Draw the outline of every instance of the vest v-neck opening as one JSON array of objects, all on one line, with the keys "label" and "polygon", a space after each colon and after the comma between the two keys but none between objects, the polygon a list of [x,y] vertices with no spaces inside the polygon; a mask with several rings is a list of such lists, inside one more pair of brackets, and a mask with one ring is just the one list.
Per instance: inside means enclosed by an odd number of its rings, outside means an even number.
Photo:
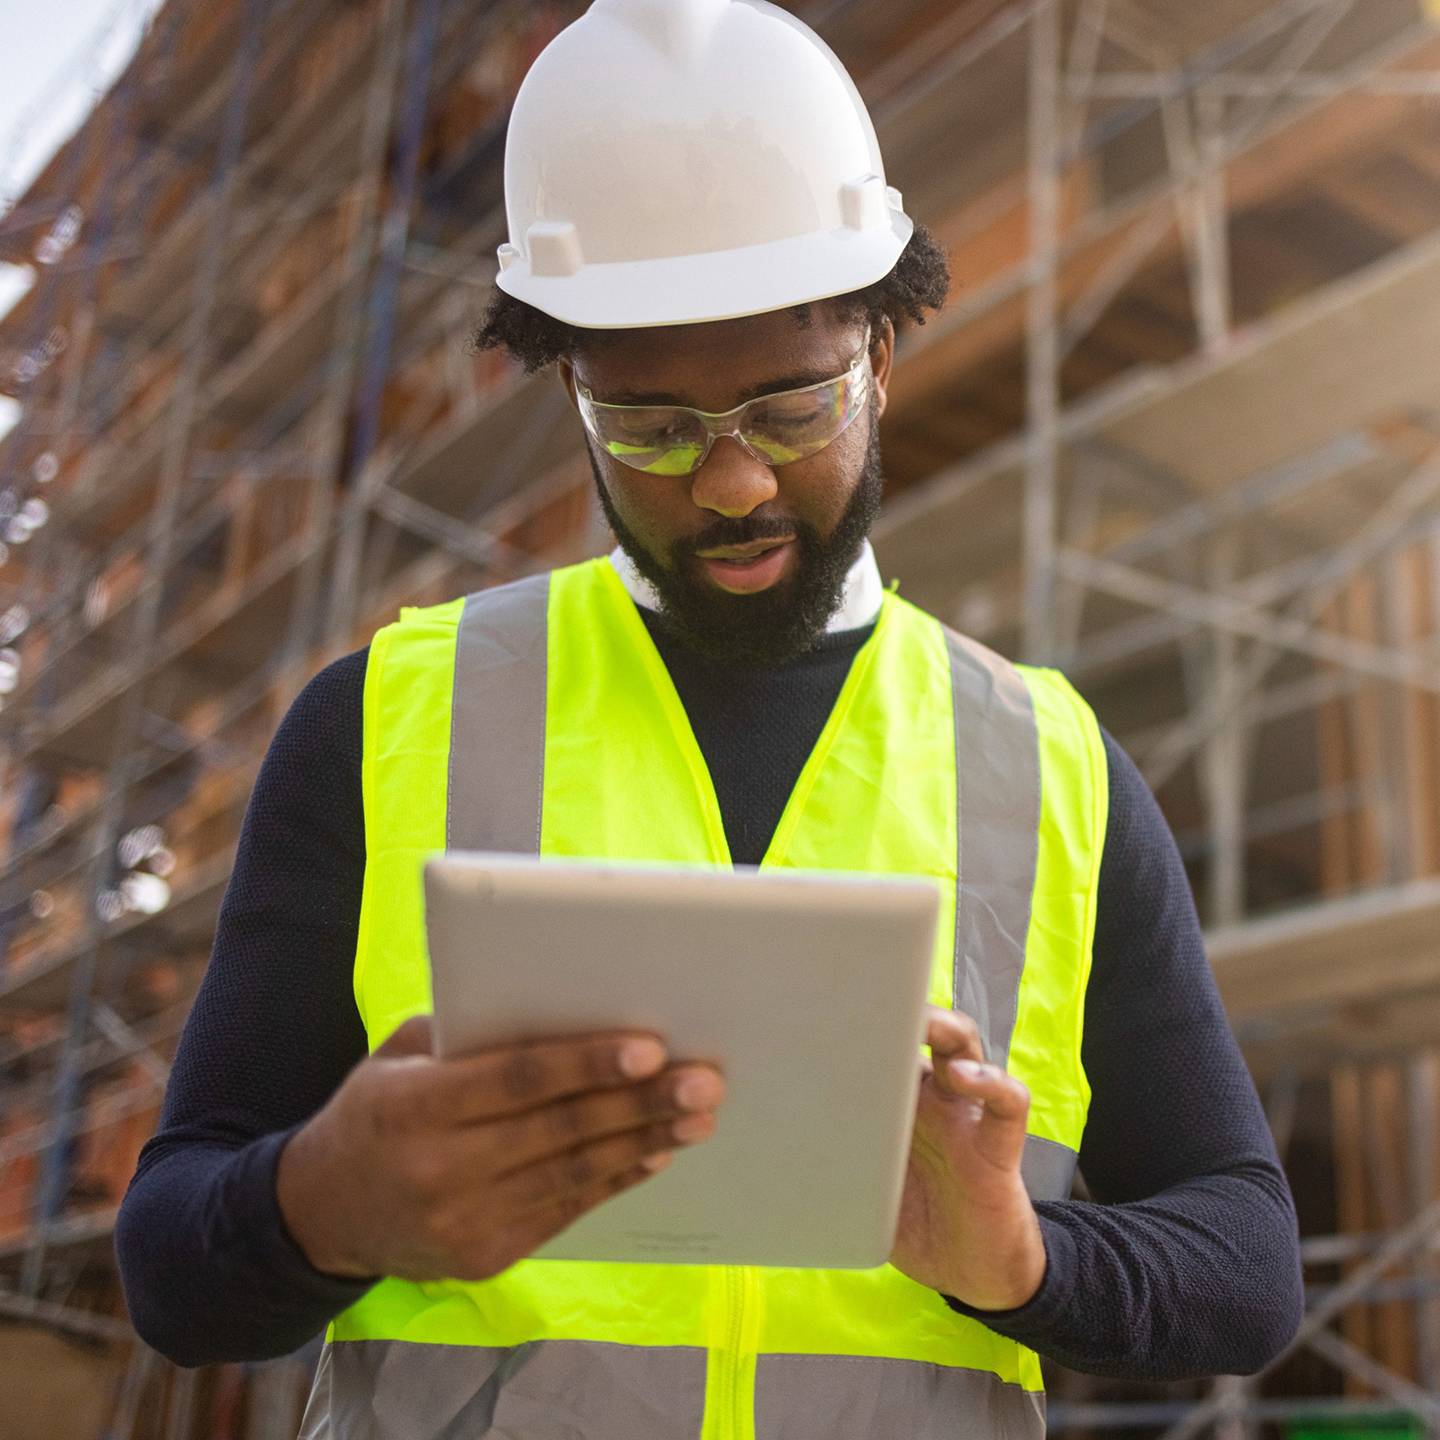
[{"label": "vest v-neck opening", "polygon": [[695,787],[715,862],[724,865],[733,864],[715,788],[689,719],[669,672],[650,636],[635,604],[612,567],[607,564],[599,568],[606,588],[618,593],[619,611],[624,617],[623,623],[630,636]]},{"label": "vest v-neck opening", "polygon": [[804,810],[806,801],[844,723],[867,674],[883,633],[890,603],[887,597],[870,636],[855,655],[833,708],[787,799],[784,809],[761,862],[762,866],[784,864],[790,840]]},{"label": "vest v-neck opening", "polygon": [[[625,629],[639,647],[644,669],[696,786],[709,828],[716,824],[725,838],[725,863],[784,864],[786,838],[792,833],[815,778],[870,663],[879,622],[858,631],[823,635],[815,650],[774,672],[752,672],[725,666],[706,674],[706,664],[665,631],[663,619],[639,608],[627,594]],[[774,748],[777,732],[788,729],[778,750],[754,756],[757,773],[737,778],[734,766],[746,763],[733,730],[751,718],[740,714],[727,725],[716,721],[715,707],[725,707],[727,681],[743,692],[748,682],[779,675],[781,683],[766,685],[762,703],[803,705],[802,714],[788,714],[780,726],[768,710],[756,728]],[[795,667],[823,666],[833,672],[821,676],[792,674]],[[767,791],[784,800],[778,809]],[[834,674],[843,659],[844,674]]]}]

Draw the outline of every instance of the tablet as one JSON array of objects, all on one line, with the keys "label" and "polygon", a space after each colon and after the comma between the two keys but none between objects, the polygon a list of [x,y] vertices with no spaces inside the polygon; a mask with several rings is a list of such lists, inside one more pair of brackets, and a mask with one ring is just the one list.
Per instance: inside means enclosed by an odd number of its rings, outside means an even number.
[{"label": "tablet", "polygon": [[665,1040],[672,1059],[713,1061],[727,1078],[715,1134],[692,1148],[678,1148],[672,1166],[590,1211],[536,1253],[550,1259],[862,1268],[884,1263],[892,1247],[912,1125],[939,891],[933,882],[908,877],[588,862],[456,851],[426,861],[424,881],[437,1053],[451,1057],[514,1040],[623,1028],[653,1031]]}]

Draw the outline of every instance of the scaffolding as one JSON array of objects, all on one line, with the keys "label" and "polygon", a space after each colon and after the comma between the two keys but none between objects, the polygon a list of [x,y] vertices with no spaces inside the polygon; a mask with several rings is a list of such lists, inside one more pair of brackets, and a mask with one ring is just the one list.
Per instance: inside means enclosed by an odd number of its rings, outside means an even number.
[{"label": "scaffolding", "polygon": [[[1261,1423],[1405,1412],[1440,1431],[1440,810],[1440,114],[1440,23],[1422,0],[967,0],[818,0],[790,7],[822,31],[856,77],[875,118],[892,181],[947,248],[956,282],[946,312],[902,338],[883,435],[888,486],[876,550],[907,596],[998,649],[1067,671],[1144,769],[1181,841],[1222,989],[1300,1199],[1311,1304],[1297,1345],[1263,1377],[1145,1390],[1053,1374],[1051,1427],[1248,1435]],[[508,105],[531,59],[581,5],[513,0],[168,0],[121,78],[0,223],[0,258],[33,267],[36,285],[0,323],[0,388],[24,407],[0,449],[0,835],[0,1315],[89,1340],[109,1366],[112,1437],[292,1434],[307,1360],[180,1373],[136,1343],[124,1322],[108,1251],[116,1203],[157,1110],[174,1044],[206,959],[250,787],[273,728],[305,678],[411,604],[425,604],[600,551],[606,542],[578,429],[555,383],[467,347],[505,233],[501,163]]]}]

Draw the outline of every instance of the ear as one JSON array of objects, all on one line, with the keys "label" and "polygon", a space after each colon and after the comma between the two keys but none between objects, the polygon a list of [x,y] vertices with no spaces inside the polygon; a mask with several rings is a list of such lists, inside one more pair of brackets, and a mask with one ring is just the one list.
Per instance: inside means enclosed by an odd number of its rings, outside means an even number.
[{"label": "ear", "polygon": [[874,399],[877,416],[883,416],[888,399],[888,386],[894,358],[895,332],[892,321],[887,316],[872,337],[871,356],[871,367],[874,378]]}]

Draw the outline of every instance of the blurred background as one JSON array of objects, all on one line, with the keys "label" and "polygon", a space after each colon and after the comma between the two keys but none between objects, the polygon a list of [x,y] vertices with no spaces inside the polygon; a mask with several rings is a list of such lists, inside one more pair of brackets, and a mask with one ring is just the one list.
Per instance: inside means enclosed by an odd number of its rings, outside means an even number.
[{"label": "blurred background", "polygon": [[[883,433],[888,497],[876,538],[882,569],[912,600],[1005,653],[1064,668],[1143,768],[1185,854],[1218,978],[1294,1186],[1305,1239],[1310,1312],[1297,1347],[1261,1378],[1142,1388],[1051,1373],[1055,1432],[1236,1439],[1440,1434],[1440,488],[1440,3],[1412,0],[794,0],[853,73],[876,119],[891,181],[948,248],[954,283],[947,310],[904,338]],[[606,547],[578,428],[556,383],[469,348],[504,233],[501,156],[509,104],[531,59],[583,7],[568,0],[172,0],[130,5],[76,65],[93,82],[74,115],[45,100],[15,116],[0,246],[0,868],[0,1440],[290,1440],[314,1357],[178,1372],[132,1339],[109,1255],[114,1210],[154,1121],[175,1040],[203,968],[247,797],[270,734],[304,680],[396,614]]]}]

